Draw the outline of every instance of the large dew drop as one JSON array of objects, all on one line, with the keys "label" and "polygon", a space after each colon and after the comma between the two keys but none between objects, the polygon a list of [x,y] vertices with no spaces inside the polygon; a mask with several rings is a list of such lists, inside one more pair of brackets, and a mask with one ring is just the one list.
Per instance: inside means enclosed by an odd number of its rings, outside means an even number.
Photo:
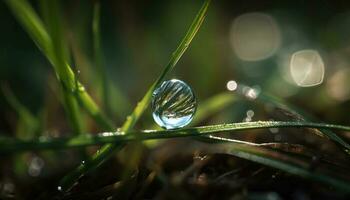
[{"label": "large dew drop", "polygon": [[184,127],[190,123],[195,113],[197,104],[196,103],[196,99],[192,90],[187,84],[180,80],[172,79],[173,80],[164,81],[153,93],[152,99],[152,103],[153,117],[157,124],[162,127],[168,129],[172,129]]}]

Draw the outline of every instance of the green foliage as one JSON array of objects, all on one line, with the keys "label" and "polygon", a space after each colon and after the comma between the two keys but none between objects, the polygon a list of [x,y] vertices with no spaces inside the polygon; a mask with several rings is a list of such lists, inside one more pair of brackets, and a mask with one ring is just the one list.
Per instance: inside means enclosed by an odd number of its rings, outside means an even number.
[{"label": "green foliage", "polygon": [[[262,121],[213,125],[173,130],[145,130],[141,131],[133,130],[135,125],[149,105],[154,90],[172,70],[185,52],[204,21],[211,0],[205,0],[184,37],[172,55],[168,63],[158,77],[148,89],[142,99],[135,107],[133,111],[126,119],[119,130],[105,116],[97,104],[86,91],[84,85],[80,83],[70,65],[70,53],[65,41],[64,25],[62,24],[60,3],[58,0],[50,1],[40,0],[43,21],[26,0],[6,0],[7,4],[19,22],[54,68],[60,87],[64,107],[74,133],[79,135],[69,137],[44,140],[40,139],[25,140],[20,135],[18,139],[0,138],[0,153],[12,153],[24,151],[81,148],[96,145],[105,145],[91,157],[61,179],[59,186],[63,191],[69,191],[79,180],[84,175],[91,172],[99,167],[127,144],[137,141],[166,139],[181,137],[192,137],[212,143],[219,142],[229,142],[225,153],[281,170],[295,175],[332,186],[339,190],[346,192],[350,191],[349,183],[324,173],[310,171],[304,162],[298,162],[289,154],[266,148],[266,146],[248,142],[212,136],[216,133],[226,133],[239,134],[238,131],[253,129],[294,127],[299,128],[315,128],[328,138],[333,141],[349,154],[350,145],[330,129],[350,131],[350,127],[331,124],[308,122],[316,120],[298,108],[294,107],[279,99],[261,93],[256,100],[265,103],[270,103],[291,113],[296,117],[299,121]],[[101,44],[100,21],[100,5],[98,1],[94,4],[92,27],[94,63],[97,69],[101,88],[101,97],[105,111],[110,111],[109,90]],[[199,106],[198,112],[192,124],[198,123],[214,113],[226,107],[237,100],[232,93],[224,92],[212,97]],[[5,91],[8,101],[16,111],[26,126],[31,129],[27,131],[31,136],[38,128],[38,121],[9,91]],[[86,134],[84,123],[82,121],[80,107],[84,108],[101,128],[106,132],[99,135]]]},{"label": "green foliage", "polygon": [[[206,0],[193,21],[188,31],[179,45],[172,55],[171,59],[158,78],[151,86],[146,93],[142,99],[137,105],[130,116],[129,115],[121,128],[123,134],[128,134],[128,133],[139,119],[150,103],[152,94],[156,86],[160,84],[165,77],[170,71],[177,63],[181,57],[188,47],[190,43],[199,29],[205,17],[210,1],[211,0]],[[87,161],[87,164],[82,164],[75,170],[62,179],[60,183],[60,187],[64,190],[69,190],[80,177],[88,172],[93,170],[100,166],[104,162],[110,158],[115,151],[123,147],[124,143],[119,143],[115,144],[108,144],[102,147],[99,151],[95,153],[91,159]]]},{"label": "green foliage", "polygon": [[105,132],[98,135],[93,135],[89,134],[67,138],[50,139],[46,141],[35,140],[31,141],[11,139],[6,139],[0,140],[0,152],[10,152],[30,150],[61,149],[83,147],[85,146],[98,145],[109,143],[114,143],[121,144],[134,141],[166,139],[180,137],[190,137],[201,136],[224,132],[239,134],[238,131],[255,129],[274,128],[286,128],[290,127],[305,128],[315,128],[332,129],[346,131],[350,131],[350,127],[346,126],[331,124],[317,123],[300,121],[296,122],[270,121],[257,121],[253,122],[246,122],[225,124],[213,125],[190,128],[186,128],[174,130],[155,130],[133,131],[125,132],[121,131],[113,132]]}]

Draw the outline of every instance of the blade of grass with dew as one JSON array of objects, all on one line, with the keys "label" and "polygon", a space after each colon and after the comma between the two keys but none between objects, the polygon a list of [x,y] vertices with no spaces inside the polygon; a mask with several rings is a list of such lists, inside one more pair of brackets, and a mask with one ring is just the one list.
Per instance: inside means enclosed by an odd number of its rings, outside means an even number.
[{"label": "blade of grass with dew", "polygon": [[[191,124],[195,124],[207,117],[207,115],[212,113],[223,108],[232,103],[234,99],[234,95],[227,92],[224,92],[213,97],[209,99],[199,106],[197,111],[196,116]],[[260,92],[256,100],[265,103],[270,103],[279,108],[286,110],[307,120],[316,120],[314,118],[300,109],[294,106],[288,104],[282,100],[272,96]],[[350,148],[349,144],[337,135],[331,131],[324,129],[320,129],[322,133],[339,144],[345,147],[345,152],[350,153],[346,150]],[[203,140],[209,140],[214,139],[209,136],[203,136]]]},{"label": "blade of grass with dew", "polygon": [[[157,85],[159,85],[168,73],[177,63],[183,54],[187,49],[190,43],[196,34],[205,18],[209,4],[210,4],[210,0],[205,0],[201,8],[194,19],[191,25],[183,39],[177,48],[173,53],[171,58],[169,62],[155,82],[151,86],[146,93],[142,99],[137,105],[130,116],[129,115],[121,128],[122,133],[124,134],[130,131],[133,127],[137,120],[139,119],[150,103],[152,94]],[[59,186],[62,191],[66,191],[72,188],[72,187],[77,181],[81,177],[86,173],[95,169],[99,167],[103,163],[110,158],[115,151],[123,147],[124,144],[107,144],[101,148],[98,152],[96,152],[86,164],[81,165],[63,178],[60,182]]]},{"label": "blade of grass with dew", "polygon": [[[271,142],[265,143],[256,143],[240,140],[217,136],[211,135],[206,135],[201,137],[208,137],[208,140],[205,142],[214,143],[227,143],[240,144],[267,148],[275,150],[292,155],[294,155],[311,158],[311,160],[313,156],[317,156],[319,155],[318,150],[314,150],[303,145],[290,143]],[[331,155],[322,154],[320,161],[337,166],[344,168],[342,169],[347,168],[348,164],[347,166],[348,161],[345,159],[335,158]]]},{"label": "blade of grass with dew", "polygon": [[[69,68],[65,65],[68,64],[68,49],[65,43],[62,20],[61,11],[61,6],[58,0],[53,0],[49,2],[45,0],[41,0],[40,3],[41,9],[43,14],[46,27],[49,34],[52,42],[53,56],[54,62],[58,71],[58,78],[68,81]],[[84,126],[80,114],[80,109],[77,100],[74,95],[72,91],[64,85],[64,81],[60,81],[61,87],[61,93],[63,97],[63,104],[68,117],[74,130],[76,134],[84,134]]]},{"label": "blade of grass with dew", "polygon": [[[60,49],[61,46],[59,45],[61,42],[58,37],[55,38],[57,42],[53,42],[51,38],[45,28],[43,24],[33,9],[28,2],[23,0],[17,1],[6,1],[13,13],[21,23],[35,42],[41,51],[48,57],[50,61],[55,67],[56,73],[59,79],[63,79],[64,76],[59,72],[64,64],[59,56]],[[82,131],[77,110],[77,104],[72,96],[64,92],[64,87],[62,87],[63,92],[64,96],[64,106],[70,122],[73,129],[75,133],[81,133]],[[57,28],[51,31],[53,32],[59,32],[56,25],[51,26]],[[57,33],[56,36],[60,33]]]},{"label": "blade of grass with dew", "polygon": [[85,90],[83,85],[77,81],[75,76],[68,63],[65,63],[64,66],[58,67],[55,62],[55,58],[53,50],[53,46],[52,41],[49,35],[42,22],[27,0],[18,0],[14,1],[10,0],[4,0],[14,15],[22,26],[31,37],[34,42],[47,58],[53,66],[56,73],[57,77],[62,83],[64,87],[71,91],[76,95],[78,99],[81,104],[99,125],[99,126],[105,130],[112,131],[114,130],[114,126],[102,113],[99,109],[97,105]]},{"label": "blade of grass with dew", "polygon": [[[205,100],[204,102],[200,103],[197,110],[193,120],[191,123],[192,126],[196,125],[200,122],[212,115],[225,108],[231,104],[236,101],[236,100],[235,96],[231,93],[227,92],[223,92],[218,94],[217,94]],[[149,141],[145,141],[145,144],[149,147],[153,147],[158,144],[158,140],[151,140]],[[161,130],[162,129],[158,125],[154,123],[151,129]],[[210,138],[208,138],[204,140],[210,140]],[[202,136],[205,137],[209,137],[207,136]]]},{"label": "blade of grass with dew", "polygon": [[315,171],[310,171],[307,165],[310,163],[305,163],[305,166],[303,166],[298,163],[293,162],[294,159],[287,155],[272,150],[264,149],[260,147],[249,146],[245,145],[240,145],[230,145],[225,153],[236,156],[240,158],[248,160],[277,169],[287,172],[291,174],[317,182],[323,183],[323,184],[334,187],[336,189],[345,193],[350,193],[350,186],[349,182],[326,174]]},{"label": "blade of grass with dew", "polygon": [[97,135],[89,134],[64,138],[59,138],[49,139],[45,141],[39,140],[32,140],[26,141],[26,140],[3,138],[0,142],[0,152],[5,152],[10,153],[18,151],[31,150],[65,149],[82,147],[94,145],[124,143],[135,141],[139,141],[157,139],[167,139],[181,137],[193,137],[209,135],[214,133],[229,132],[239,134],[238,131],[255,129],[274,128],[289,128],[293,127],[298,128],[319,128],[339,130],[346,131],[350,131],[350,126],[346,126],[333,124],[318,123],[302,121],[255,121],[253,122],[246,122],[223,124],[204,126],[174,130],[151,130],[131,131],[125,132],[121,131],[111,132],[105,132]]}]

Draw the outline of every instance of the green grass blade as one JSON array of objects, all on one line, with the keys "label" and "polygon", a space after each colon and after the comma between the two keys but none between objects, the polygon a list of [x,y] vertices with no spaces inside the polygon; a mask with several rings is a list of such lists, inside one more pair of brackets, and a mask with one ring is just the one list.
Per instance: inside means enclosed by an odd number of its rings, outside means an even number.
[{"label": "green grass blade", "polygon": [[172,70],[182,56],[189,46],[192,40],[198,31],[201,25],[205,18],[209,4],[210,4],[210,0],[206,0],[199,11],[192,23],[189,29],[181,42],[177,48],[173,53],[171,58],[169,62],[166,66],[163,71],[157,79],[151,86],[148,90],[145,95],[135,108],[132,114],[127,118],[126,122],[122,125],[122,130],[126,131],[133,127],[136,122],[140,117],[144,111],[148,106],[151,100],[151,97],[154,90],[164,79],[168,73]]},{"label": "green grass blade", "polygon": [[242,145],[230,145],[226,153],[248,160],[287,172],[291,174],[299,176],[313,181],[320,182],[326,185],[332,186],[338,190],[346,193],[350,193],[350,186],[349,182],[337,178],[326,174],[315,171],[308,170],[308,165],[306,162],[304,166],[293,162],[294,159],[285,154],[280,153],[275,151],[261,148],[252,146]]},{"label": "green grass blade", "polygon": [[101,2],[97,1],[94,4],[93,12],[92,29],[93,40],[94,58],[94,62],[98,73],[99,79],[98,79],[100,84],[101,98],[103,103],[103,107],[106,112],[110,114],[109,100],[107,79],[103,57],[101,46],[100,25],[100,3]]},{"label": "green grass blade", "polygon": [[71,125],[73,127],[74,133],[79,134],[84,133],[82,121],[80,115],[80,111],[78,103],[74,95],[70,89],[63,84],[68,82],[70,78],[69,76],[68,59],[68,49],[65,43],[63,29],[61,11],[60,5],[59,1],[55,0],[49,2],[44,0],[41,0],[40,2],[45,17],[47,29],[52,41],[53,60],[57,74],[61,84],[61,93],[63,97],[63,101],[64,107]]},{"label": "green grass blade", "polygon": [[[289,128],[293,127],[298,128],[317,128],[332,129],[346,131],[350,131],[350,127],[341,125],[309,122],[301,121],[296,122],[274,121],[257,121],[255,122],[247,122],[224,124],[204,126],[175,130],[153,130],[133,131],[129,131],[127,135],[124,131],[111,132],[107,132],[96,135],[90,134],[65,138],[61,138],[49,139],[45,141],[35,140],[28,140],[30,141],[15,139],[10,139],[8,138],[0,140],[0,152],[11,152],[29,150],[58,149],[74,148],[95,145],[119,143],[123,143],[146,140],[159,139],[167,139],[181,137],[189,137],[202,136],[224,132],[231,132],[239,135],[238,131],[255,129],[274,128]],[[99,153],[103,153],[103,151],[99,151]]]},{"label": "green grass blade", "polygon": [[[17,0],[19,1],[6,0],[7,5],[11,10],[14,15],[39,48],[52,64],[55,70],[57,76],[63,86],[64,93],[72,92],[76,96],[81,104],[100,126],[106,130],[111,131],[115,130],[113,125],[103,114],[99,109],[97,105],[85,90],[82,84],[78,82],[74,73],[67,62],[64,61],[65,57],[65,53],[61,53],[59,57],[64,57],[60,60],[58,65],[55,54],[54,49],[54,45],[50,36],[45,28],[43,23],[30,5],[27,0]],[[67,102],[66,109],[75,109],[76,105],[75,100],[71,96],[73,95],[66,95],[65,100]],[[59,50],[61,52],[65,51]]]},{"label": "green grass blade", "polygon": [[33,9],[29,3],[25,0],[19,0],[15,1],[9,0],[5,0],[5,1],[12,12],[19,22],[24,28],[28,33],[32,39],[43,53],[48,57],[51,62],[52,57],[51,48],[51,39],[48,34],[42,22]]},{"label": "green grass blade", "polygon": [[[277,107],[286,110],[296,116],[304,120],[309,121],[317,121],[314,117],[308,114],[295,106],[289,104],[281,99],[272,96],[267,94],[261,93],[256,100],[267,103],[271,103]],[[324,129],[320,128],[322,129],[319,129],[321,133],[331,140],[335,142],[339,146],[349,155],[350,155],[350,144],[348,143],[336,134],[330,130]]]},{"label": "green grass blade", "polygon": [[6,85],[2,85],[2,91],[4,95],[5,98],[10,105],[16,112],[18,114],[19,118],[17,126],[17,131],[16,137],[21,138],[19,139],[31,138],[35,137],[38,132],[40,132],[39,130],[40,126],[40,122],[38,118],[30,112],[28,108],[23,105],[13,93]]},{"label": "green grass blade", "polygon": [[224,92],[216,95],[206,100],[202,103],[200,103],[196,112],[196,114],[191,124],[196,124],[200,122],[210,116],[225,108],[233,103],[237,100],[233,94],[228,92]]},{"label": "green grass blade", "polygon": [[[188,31],[179,45],[172,55],[171,59],[158,78],[151,86],[146,93],[142,99],[137,105],[130,116],[129,115],[121,128],[122,133],[126,133],[130,131],[146,109],[150,103],[152,94],[157,85],[159,85],[168,73],[177,63],[183,54],[186,50],[199,29],[206,15],[210,0],[205,0],[202,6],[197,15],[193,21]],[[124,144],[107,144],[100,149],[88,162],[89,164],[80,165],[79,167],[63,178],[60,182],[60,186],[64,192],[69,190],[75,183],[78,179],[86,173],[95,169],[108,159],[116,150],[121,148]]]}]

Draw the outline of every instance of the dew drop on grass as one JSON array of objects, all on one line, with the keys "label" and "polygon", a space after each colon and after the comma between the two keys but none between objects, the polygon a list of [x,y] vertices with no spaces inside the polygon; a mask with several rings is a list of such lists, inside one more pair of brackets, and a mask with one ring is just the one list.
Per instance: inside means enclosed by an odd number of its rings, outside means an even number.
[{"label": "dew drop on grass", "polygon": [[196,99],[192,90],[186,83],[180,80],[175,79],[171,79],[163,82],[159,87],[154,90],[152,97],[152,105],[153,117],[156,123],[160,126],[167,129],[171,129],[180,128],[185,126],[189,124],[193,118],[197,106]]}]

